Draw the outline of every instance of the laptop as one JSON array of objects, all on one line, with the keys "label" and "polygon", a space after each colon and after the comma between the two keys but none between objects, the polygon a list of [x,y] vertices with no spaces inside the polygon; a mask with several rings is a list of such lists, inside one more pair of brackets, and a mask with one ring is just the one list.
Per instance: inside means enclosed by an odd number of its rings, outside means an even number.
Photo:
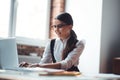
[{"label": "laptop", "polygon": [[11,37],[9,38],[0,39],[0,69],[9,70],[23,71],[27,72],[31,72],[33,70],[31,69],[20,67],[19,66],[18,54],[17,49],[16,38]]},{"label": "laptop", "polygon": [[19,67],[18,56],[17,50],[16,39],[11,37],[9,38],[0,39],[0,69],[6,69],[15,67]]},{"label": "laptop", "polygon": [[0,39],[0,69],[8,70],[12,70],[26,72],[60,72],[64,70],[53,69],[45,68],[29,68],[19,67],[18,53],[17,50],[16,38],[3,38],[5,39]]}]

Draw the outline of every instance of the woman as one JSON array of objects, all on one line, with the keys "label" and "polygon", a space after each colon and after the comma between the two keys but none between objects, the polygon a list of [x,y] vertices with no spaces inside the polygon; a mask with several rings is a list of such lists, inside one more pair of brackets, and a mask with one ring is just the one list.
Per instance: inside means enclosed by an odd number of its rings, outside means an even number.
[{"label": "woman", "polygon": [[42,67],[46,68],[63,69],[69,71],[79,71],[78,67],[77,67],[79,63],[79,58],[84,48],[84,41],[80,40],[82,41],[77,40],[77,37],[74,31],[72,30],[73,26],[73,21],[72,16],[68,13],[62,13],[58,15],[55,19],[55,25],[53,25],[54,27],[55,32],[58,36],[58,38],[50,41],[46,47],[43,55],[43,58],[42,58],[40,63],[34,64],[23,63],[19,66],[34,67]]}]

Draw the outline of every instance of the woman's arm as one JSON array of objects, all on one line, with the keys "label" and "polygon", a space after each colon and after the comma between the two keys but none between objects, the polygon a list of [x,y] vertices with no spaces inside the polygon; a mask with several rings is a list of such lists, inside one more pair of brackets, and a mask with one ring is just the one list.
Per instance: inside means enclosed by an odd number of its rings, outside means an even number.
[{"label": "woman's arm", "polygon": [[39,63],[29,65],[28,67],[38,67],[47,68],[60,69],[61,69],[61,63],[57,62],[58,63],[53,63],[41,64],[37,64]]}]

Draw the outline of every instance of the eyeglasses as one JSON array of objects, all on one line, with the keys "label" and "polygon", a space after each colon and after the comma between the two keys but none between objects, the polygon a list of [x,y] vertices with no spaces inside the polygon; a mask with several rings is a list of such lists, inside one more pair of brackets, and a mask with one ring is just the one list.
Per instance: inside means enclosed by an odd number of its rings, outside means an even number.
[{"label": "eyeglasses", "polygon": [[61,27],[68,25],[66,24],[60,24],[56,25],[53,25],[53,27],[58,28],[63,28]]}]

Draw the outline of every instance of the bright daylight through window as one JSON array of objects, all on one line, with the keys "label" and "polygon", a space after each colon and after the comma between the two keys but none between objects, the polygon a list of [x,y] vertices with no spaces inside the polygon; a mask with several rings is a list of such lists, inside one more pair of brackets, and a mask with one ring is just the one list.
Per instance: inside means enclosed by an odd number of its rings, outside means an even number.
[{"label": "bright daylight through window", "polygon": [[49,1],[47,0],[17,0],[17,5],[18,3],[17,7],[16,16],[16,35],[18,38],[22,38],[35,39],[44,40],[48,38],[48,31],[49,27],[48,29],[49,23],[49,16],[48,9],[49,11],[48,7],[49,9],[48,5],[49,7]]},{"label": "bright daylight through window", "polygon": [[9,31],[9,21],[10,15],[9,17],[10,13],[10,0],[0,0],[0,37],[8,37]]}]

